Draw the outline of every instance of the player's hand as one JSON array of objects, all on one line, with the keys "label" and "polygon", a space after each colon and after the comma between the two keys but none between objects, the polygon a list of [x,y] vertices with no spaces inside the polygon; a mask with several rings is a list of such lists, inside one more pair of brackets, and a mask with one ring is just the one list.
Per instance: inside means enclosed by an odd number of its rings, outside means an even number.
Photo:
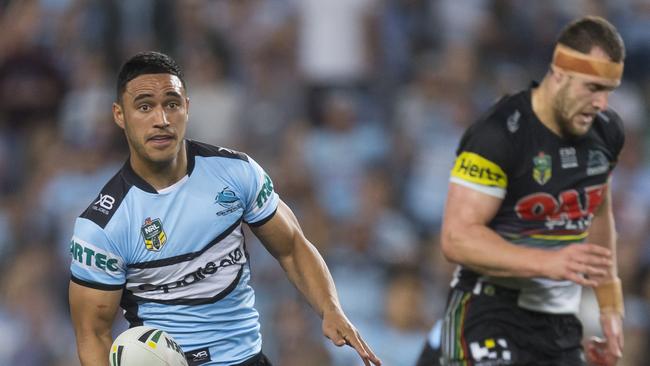
[{"label": "player's hand", "polygon": [[595,366],[615,366],[622,356],[623,343],[622,320],[621,315],[613,311],[606,311],[600,313],[600,321],[605,340],[596,337],[592,337],[587,345],[587,352],[588,360]]},{"label": "player's hand", "polygon": [[362,338],[357,330],[350,322],[340,309],[323,312],[323,334],[332,341],[335,345],[340,347],[347,344],[356,350],[366,366],[371,366],[371,363],[378,366],[381,365],[381,361],[373,352]]},{"label": "player's hand", "polygon": [[590,366],[615,366],[620,358],[614,356],[608,352],[608,346],[607,341],[601,338],[597,337],[592,337],[587,343],[586,350],[587,364]]},{"label": "player's hand", "polygon": [[587,243],[574,243],[555,251],[548,251],[546,255],[549,257],[543,259],[545,276],[552,279],[561,280],[569,280],[583,286],[588,286],[595,287],[607,280],[613,265],[612,255],[610,250],[599,245]]}]

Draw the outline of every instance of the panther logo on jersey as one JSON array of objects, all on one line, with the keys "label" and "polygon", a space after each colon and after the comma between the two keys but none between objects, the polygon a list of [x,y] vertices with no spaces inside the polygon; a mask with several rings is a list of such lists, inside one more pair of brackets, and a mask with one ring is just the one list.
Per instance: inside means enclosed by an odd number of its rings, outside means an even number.
[{"label": "panther logo on jersey", "polygon": [[603,152],[599,150],[589,150],[589,153],[587,167],[587,175],[589,176],[607,173],[609,170],[609,162],[607,158]]},{"label": "panther logo on jersey", "polygon": [[141,229],[145,244],[147,250],[154,251],[159,251],[163,247],[167,240],[166,234],[162,226],[161,220],[157,218],[153,220],[149,217],[147,217],[144,224]]}]

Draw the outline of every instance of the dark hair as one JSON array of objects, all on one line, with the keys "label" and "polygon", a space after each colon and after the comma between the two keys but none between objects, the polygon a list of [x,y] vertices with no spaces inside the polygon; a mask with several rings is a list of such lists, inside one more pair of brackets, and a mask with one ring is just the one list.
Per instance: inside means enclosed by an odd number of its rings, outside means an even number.
[{"label": "dark hair", "polygon": [[622,38],[615,27],[609,22],[602,17],[594,16],[587,16],[576,20],[567,25],[562,31],[559,36],[556,42],[571,48],[583,53],[589,53],[595,45],[600,48],[611,58],[612,62],[620,62],[624,60],[625,56],[625,47]]},{"label": "dark hair", "polygon": [[178,64],[169,56],[160,52],[150,51],[138,53],[125,62],[120,69],[117,80],[117,100],[121,101],[127,83],[137,77],[144,74],[169,74],[177,76],[181,82],[184,89],[186,86],[182,71]]}]

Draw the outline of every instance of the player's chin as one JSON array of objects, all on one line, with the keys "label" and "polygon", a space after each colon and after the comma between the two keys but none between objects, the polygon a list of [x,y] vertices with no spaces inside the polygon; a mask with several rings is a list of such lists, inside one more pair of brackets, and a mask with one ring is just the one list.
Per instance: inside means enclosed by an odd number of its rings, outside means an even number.
[{"label": "player's chin", "polygon": [[175,149],[167,149],[163,151],[157,150],[149,151],[147,155],[147,159],[152,163],[159,165],[164,165],[172,162],[176,158],[177,152]]},{"label": "player's chin", "polygon": [[571,126],[570,133],[576,137],[580,137],[588,133],[593,123],[592,121],[587,122],[581,119],[578,120],[574,120]]}]

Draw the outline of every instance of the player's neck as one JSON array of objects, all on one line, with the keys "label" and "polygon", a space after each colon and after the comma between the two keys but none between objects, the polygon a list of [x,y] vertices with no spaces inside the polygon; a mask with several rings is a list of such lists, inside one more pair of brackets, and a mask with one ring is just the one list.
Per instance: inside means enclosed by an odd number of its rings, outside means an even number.
[{"label": "player's neck", "polygon": [[549,129],[558,136],[562,137],[563,135],[558,122],[553,111],[552,104],[552,94],[549,89],[548,80],[544,79],[540,85],[532,90],[531,97],[531,104],[534,113],[541,123],[545,125]]},{"label": "player's neck", "polygon": [[132,152],[129,161],[134,172],[154,188],[159,191],[174,184],[183,178],[187,173],[187,153],[184,145],[176,157],[172,161],[158,164],[139,158]]}]

